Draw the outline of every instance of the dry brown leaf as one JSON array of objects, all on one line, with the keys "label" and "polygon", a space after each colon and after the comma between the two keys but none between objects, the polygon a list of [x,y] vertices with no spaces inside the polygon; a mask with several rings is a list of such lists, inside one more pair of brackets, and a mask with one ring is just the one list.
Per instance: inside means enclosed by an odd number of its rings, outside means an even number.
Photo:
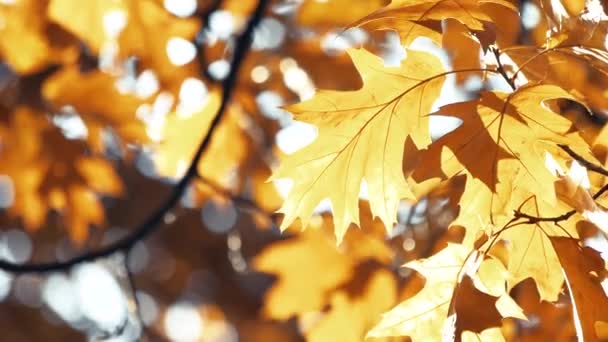
[{"label": "dry brown leaf", "polygon": [[581,247],[576,239],[561,237],[551,237],[551,243],[556,251],[563,269],[573,306],[574,321],[579,341],[599,341],[595,329],[596,321],[608,322],[608,298],[602,285],[606,278],[606,270],[604,262],[597,251],[587,247]]}]

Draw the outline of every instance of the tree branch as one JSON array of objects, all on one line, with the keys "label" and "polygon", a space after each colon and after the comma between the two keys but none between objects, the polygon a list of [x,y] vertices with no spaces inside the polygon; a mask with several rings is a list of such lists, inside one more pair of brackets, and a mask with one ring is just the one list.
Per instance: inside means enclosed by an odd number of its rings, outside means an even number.
[{"label": "tree branch", "polygon": [[513,90],[516,90],[517,88],[515,85],[514,80],[510,78],[507,74],[503,65],[500,59],[500,52],[497,47],[492,47],[490,48],[494,55],[497,63],[497,70]]},{"label": "tree branch", "polygon": [[581,156],[574,151],[567,145],[559,144],[558,146],[574,159],[587,169],[591,171],[608,177],[608,170],[602,166],[591,162]]},{"label": "tree branch", "polygon": [[118,241],[96,250],[87,252],[64,261],[18,264],[7,261],[0,261],[0,269],[14,273],[42,273],[66,270],[81,263],[88,262],[111,255],[117,252],[123,252],[128,253],[136,243],[144,239],[159,227],[164,217],[179,201],[191,180],[196,176],[198,164],[211,141],[212,135],[224,115],[239,77],[239,71],[243,61],[250,48],[255,28],[261,20],[268,4],[269,0],[259,0],[255,9],[249,20],[246,28],[237,40],[229,75],[223,82],[223,91],[221,104],[209,128],[208,132],[199,146],[185,174],[174,187],[171,194],[159,208],[152,213],[126,237]]},{"label": "tree branch", "polygon": [[[551,222],[555,224],[559,223],[559,222],[567,220],[576,213],[576,210],[572,210],[561,215],[552,217],[539,217],[527,214],[524,213],[518,210],[514,210],[514,218],[519,219],[526,219],[527,221],[522,223],[533,224],[543,222]],[[606,184],[591,197],[595,200],[608,191],[608,184]]]}]

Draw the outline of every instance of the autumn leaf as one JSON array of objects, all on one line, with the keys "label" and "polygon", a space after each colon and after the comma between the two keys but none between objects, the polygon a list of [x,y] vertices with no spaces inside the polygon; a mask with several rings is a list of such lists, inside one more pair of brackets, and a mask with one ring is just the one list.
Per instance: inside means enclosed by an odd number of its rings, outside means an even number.
[{"label": "autumn leaf", "polygon": [[449,245],[438,253],[427,259],[412,261],[404,265],[417,271],[427,279],[424,288],[413,297],[400,304],[383,315],[381,321],[368,333],[368,337],[399,336],[410,336],[413,341],[440,340],[444,323],[446,321],[453,293],[458,281],[459,276],[470,250],[462,245],[448,244]]},{"label": "autumn leaf", "polygon": [[320,322],[312,327],[306,334],[308,341],[316,341],[321,342],[325,341],[329,338],[339,341],[355,341],[362,340],[365,336],[366,332],[376,323],[378,316],[393,305],[396,299],[397,293],[397,287],[396,280],[393,274],[387,270],[379,269],[369,276],[364,285],[363,294],[357,297],[350,295],[344,291],[340,291],[332,295],[330,302],[331,307]]},{"label": "autumn leaf", "polygon": [[[476,333],[482,333],[486,328],[500,326],[502,317],[496,306],[499,298],[479,291],[475,286],[471,277],[466,274],[455,289],[448,313],[448,326],[444,328],[443,334],[444,338],[452,335],[454,340],[461,336],[463,332],[468,331]],[[476,305],[469,305],[473,302]]]},{"label": "autumn leaf", "polygon": [[[93,0],[87,3],[87,6],[82,6],[80,2],[72,0],[51,0],[48,4],[47,14],[49,19],[57,23],[62,26],[68,31],[81,38],[95,54],[99,54],[104,47],[107,48],[107,44],[112,42],[116,37],[116,29],[122,29],[128,19],[128,14],[126,10],[127,3],[131,0],[108,1],[102,0]],[[114,18],[114,22],[109,21]],[[122,20],[122,28],[120,20]]]},{"label": "autumn leaf", "polygon": [[36,113],[24,107],[16,110],[11,116],[10,126],[1,128],[0,136],[3,146],[3,153],[0,159],[0,172],[11,177],[16,193],[14,205],[10,209],[11,213],[22,217],[26,227],[32,230],[40,228],[46,220],[47,212],[53,209],[64,215],[70,235],[75,242],[82,243],[87,236],[89,225],[101,226],[105,220],[104,210],[98,195],[118,196],[123,192],[122,182],[109,162],[97,156],[88,155],[86,145],[82,142],[67,140],[58,129],[48,123],[40,113]]},{"label": "autumn leaf", "polygon": [[[561,272],[554,272],[560,267],[558,256],[550,242],[550,238],[559,236],[578,237],[577,232],[573,222],[562,222],[559,226],[545,222],[540,222],[535,224],[517,226],[506,230],[500,233],[500,238],[508,242],[509,259],[507,268],[509,273],[508,288],[510,289],[527,278],[532,278],[536,284],[541,300],[556,301],[562,289],[564,277]],[[530,209],[537,204],[524,206],[526,212],[539,217],[541,211]]]},{"label": "autumn leaf", "polygon": [[450,243],[442,250],[429,258],[410,262],[404,265],[417,271],[426,278],[424,288],[415,295],[383,315],[382,320],[367,335],[371,337],[394,336],[409,336],[413,341],[430,340],[458,340],[487,335],[494,336],[500,340],[501,333],[487,331],[494,327],[500,326],[503,317],[515,317],[525,319],[521,309],[509,295],[505,286],[508,274],[500,262],[492,258],[483,259],[482,255],[462,245]]},{"label": "autumn leaf", "polygon": [[517,67],[516,71],[518,76],[522,74],[530,81],[556,85],[566,90],[580,102],[594,110],[600,110],[608,106],[608,100],[604,93],[605,86],[608,81],[608,53],[604,49],[585,46],[560,46],[541,48],[533,46],[516,46],[508,48],[502,51],[516,63]]},{"label": "autumn leaf", "polygon": [[[71,106],[80,116],[87,127],[87,139],[94,150],[99,152],[103,151],[104,143],[102,139],[102,131],[109,126],[121,138],[123,143],[143,143],[149,141],[145,129],[144,124],[136,115],[136,110],[142,101],[130,94],[122,94],[116,87],[116,79],[112,76],[100,71],[82,72],[75,66],[69,66],[58,71],[45,80],[42,89],[43,97],[52,103],[55,108],[61,113],[60,109],[65,106]],[[73,86],[78,83],[78,87]]]},{"label": "autumn leaf", "polygon": [[[445,21],[444,32],[442,36],[442,46],[448,53],[450,57],[452,69],[454,70],[477,69],[481,69],[480,57],[481,51],[480,41],[472,35],[465,25],[454,19],[449,19]],[[463,82],[473,76],[475,76],[481,79],[483,75],[481,71],[464,73],[460,72],[455,75],[458,82]]]},{"label": "autumn leaf", "polygon": [[[53,0],[49,2],[48,14],[52,20],[84,41],[95,54],[105,53],[106,57],[116,59],[138,56],[141,70],[149,69],[158,75],[162,88],[177,94],[182,81],[187,77],[195,75],[198,70],[194,64],[189,62],[187,66],[175,65],[171,62],[167,52],[168,44],[171,39],[192,40],[200,28],[200,22],[195,18],[178,18],[170,14],[157,1],[147,0],[121,0],[115,1],[93,0],[83,8],[81,2],[76,0]],[[115,64],[109,68],[119,69]]]},{"label": "autumn leaf", "polygon": [[20,73],[28,74],[36,72],[54,63],[75,62],[78,57],[78,51],[77,42],[64,31],[52,26],[46,15],[46,1],[30,0],[13,1],[0,3],[0,16],[1,20],[0,31],[0,57],[15,70]]},{"label": "autumn leaf", "polygon": [[519,305],[511,296],[508,290],[508,283],[510,275],[508,270],[503,262],[492,256],[484,259],[481,263],[473,280],[475,287],[484,293],[491,295],[496,301],[495,307],[502,317],[512,317],[524,320],[528,319]]},{"label": "autumn leaf", "polygon": [[[424,173],[430,166],[438,163],[434,158],[441,156],[441,169],[450,176],[464,171],[481,182],[484,186],[476,186],[474,192],[464,193],[460,204],[465,210],[455,223],[466,223],[467,233],[465,243],[470,244],[476,240],[479,230],[492,223],[495,228],[506,221],[507,207],[518,208],[532,197],[537,210],[531,214],[546,214],[559,213],[553,182],[555,178],[545,166],[544,156],[547,151],[560,155],[563,162],[564,154],[559,151],[557,144],[575,145],[585,151],[587,145],[579,135],[569,133],[571,123],[542,105],[543,101],[558,98],[571,98],[569,94],[555,86],[534,85],[522,88],[511,94],[483,92],[478,100],[454,104],[442,107],[438,114],[454,113],[464,122],[460,127],[440,139],[430,147],[427,159],[419,167],[419,172]],[[509,271],[511,275],[509,288],[531,276],[536,282],[542,299],[555,301],[561,289],[563,278],[560,273],[552,272],[558,264],[557,257],[550,244],[548,236],[576,235],[576,231],[569,227],[569,233],[548,224],[539,224],[509,229],[501,233],[501,237],[510,243]],[[471,215],[476,209],[471,203],[478,204],[477,225]]]},{"label": "autumn leaf", "polygon": [[[364,232],[352,230],[346,234],[344,242],[338,251],[332,238],[331,219],[322,219],[320,227],[311,228],[287,240],[275,243],[257,255],[253,263],[255,270],[277,275],[278,279],[266,295],[263,311],[265,316],[284,320],[294,316],[308,312],[321,310],[329,301],[331,295],[337,288],[356,276],[356,266],[364,262],[374,261],[379,264],[387,264],[391,262],[392,254],[388,247],[384,242],[384,229],[380,229]],[[367,217],[366,210],[362,210],[362,216]]]},{"label": "autumn leaf", "polygon": [[[278,273],[282,275],[267,295],[264,307],[264,314],[277,319],[287,319],[296,313],[321,309],[326,293],[345,281],[352,276],[351,261],[345,256],[338,253],[334,250],[333,245],[325,236],[314,231],[302,233],[297,238],[276,244],[266,251],[256,257],[254,264],[257,270],[269,273]],[[323,268],[322,277],[317,273]],[[287,273],[288,270],[294,271]]]},{"label": "autumn leaf", "polygon": [[[197,59],[195,58],[183,65],[176,65],[170,59],[167,50],[171,41],[193,41],[201,26],[200,21],[196,18],[177,18],[166,11],[158,2],[149,0],[140,0],[138,1],[129,1],[128,5],[129,17],[129,22],[119,37],[118,42],[120,48],[119,55],[125,58],[134,55],[139,57],[142,69],[151,69],[158,74],[161,87],[177,94],[184,78],[199,76],[200,69],[197,65]],[[157,29],[162,26],[162,30]]]},{"label": "autumn leaf", "polygon": [[469,30],[478,31],[484,30],[484,24],[492,22],[492,18],[485,7],[498,6],[505,7],[513,11],[517,10],[510,1],[501,0],[393,0],[389,5],[374,12],[354,24],[375,29],[392,29],[399,32],[403,44],[407,45],[421,34],[437,41],[439,37],[424,29],[422,24],[426,22],[438,22],[445,19],[452,18],[457,20],[467,26]]},{"label": "autumn leaf", "polygon": [[295,119],[315,125],[318,129],[318,137],[313,143],[285,158],[273,175],[272,179],[289,178],[294,179],[294,184],[280,211],[286,215],[280,228],[284,229],[297,218],[301,219],[305,226],[314,209],[321,200],[327,198],[331,200],[337,240],[341,241],[350,223],[359,224],[357,204],[362,180],[366,182],[373,215],[380,217],[388,229],[395,223],[397,206],[401,198],[413,198],[401,170],[405,140],[409,136],[418,147],[426,147],[430,142],[427,113],[438,96],[445,78],[439,60],[430,54],[408,49],[408,56],[399,68],[385,68],[381,59],[363,49],[348,51],[364,82],[363,88],[355,91],[320,91],[310,100],[286,108],[294,114]]},{"label": "autumn leaf", "polygon": [[579,341],[599,341],[595,328],[596,321],[608,322],[608,300],[602,284],[606,277],[606,272],[604,261],[596,251],[588,247],[581,247],[576,239],[562,237],[551,237],[550,241],[556,251],[563,270],[573,306],[575,326]]},{"label": "autumn leaf", "polygon": [[208,129],[211,122],[216,114],[220,105],[221,97],[218,91],[210,91],[208,96],[200,108],[193,110],[181,112],[173,112],[168,114],[166,118],[166,122],[162,125],[161,140],[155,152],[156,170],[160,175],[170,177],[179,177],[184,173],[198,146],[198,142],[208,133]]},{"label": "autumn leaf", "polygon": [[[431,146],[414,174],[415,178],[425,179],[434,166],[439,164],[442,170],[448,177],[463,172],[471,175],[470,184],[476,184],[476,179],[485,186],[475,186],[475,194],[467,195],[467,190],[460,203],[466,210],[463,215],[469,235],[476,236],[478,229],[489,223],[500,225],[500,216],[506,214],[509,206],[517,207],[534,194],[545,207],[555,207],[556,199],[553,184],[554,177],[545,166],[545,153],[549,151],[563,160],[565,155],[556,144],[565,144],[585,150],[589,147],[577,133],[569,133],[571,122],[554,112],[544,105],[545,101],[558,98],[572,98],[567,92],[555,86],[539,85],[531,85],[520,89],[510,94],[495,92],[482,92],[479,99],[471,101],[452,104],[443,107],[435,114],[457,117],[463,121],[461,126],[441,138]],[[474,219],[470,214],[475,212],[475,207],[471,207],[472,200],[477,204],[477,225],[472,224]],[[475,241],[469,237],[467,241]]]}]

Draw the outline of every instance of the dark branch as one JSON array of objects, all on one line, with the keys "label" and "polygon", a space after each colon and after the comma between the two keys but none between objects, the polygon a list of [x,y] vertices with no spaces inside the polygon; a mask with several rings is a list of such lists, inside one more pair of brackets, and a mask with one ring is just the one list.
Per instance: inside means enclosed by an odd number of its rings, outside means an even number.
[{"label": "dark branch", "polygon": [[608,170],[602,166],[591,162],[581,156],[575,152],[567,145],[559,144],[558,146],[574,159],[587,169],[591,171],[608,177]]},{"label": "dark branch", "polygon": [[513,90],[516,90],[517,87],[515,85],[514,80],[510,78],[507,74],[505,69],[500,59],[500,52],[497,47],[492,47],[490,48],[494,55],[497,62],[497,70]]},{"label": "dark branch", "polygon": [[[576,213],[576,210],[572,210],[561,215],[552,217],[539,217],[527,214],[524,213],[518,210],[514,210],[514,217],[517,219],[524,219],[528,220],[522,223],[535,224],[541,222],[550,222],[556,224],[562,221],[566,221],[567,220]],[[596,193],[591,197],[595,200],[605,193],[608,189],[608,184],[606,184]]]},{"label": "dark branch", "polygon": [[569,219],[573,215],[577,212],[573,210],[559,216],[549,217],[539,217],[527,214],[524,213],[518,210],[514,210],[514,217],[518,219],[524,219],[528,220],[524,223],[535,224],[541,222],[550,222],[555,224]]},{"label": "dark branch", "polygon": [[223,83],[222,101],[214,119],[211,123],[208,132],[199,146],[185,174],[174,187],[172,192],[165,202],[127,236],[123,239],[94,251],[90,251],[67,260],[63,261],[21,264],[17,264],[7,261],[0,261],[0,269],[15,273],[41,273],[67,270],[76,265],[112,255],[117,252],[129,252],[136,243],[144,239],[159,227],[164,217],[179,201],[191,180],[196,176],[198,163],[211,141],[212,135],[224,115],[239,77],[239,70],[251,44],[255,28],[261,20],[269,0],[259,0],[245,30],[238,38],[231,65],[230,73]]}]

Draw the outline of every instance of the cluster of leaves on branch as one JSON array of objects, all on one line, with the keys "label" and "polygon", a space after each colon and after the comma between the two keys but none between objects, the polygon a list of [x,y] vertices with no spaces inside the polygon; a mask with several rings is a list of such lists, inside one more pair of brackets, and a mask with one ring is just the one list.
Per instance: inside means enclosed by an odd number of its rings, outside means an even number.
[{"label": "cluster of leaves on branch", "polygon": [[[283,159],[273,178],[290,177],[295,184],[281,208],[284,229],[298,218],[306,225],[316,206],[327,197],[331,202],[336,238],[340,244],[350,224],[359,225],[358,199],[361,185],[365,181],[372,216],[379,217],[390,232],[397,221],[397,212],[401,199],[420,200],[431,186],[460,177],[467,178],[461,193],[454,196],[460,211],[451,225],[465,227],[462,242],[448,244],[444,249],[426,259],[412,261],[404,265],[424,275],[426,282],[422,290],[385,314],[367,336],[410,336],[414,341],[474,338],[502,340],[502,317],[526,318],[523,312],[509,292],[528,277],[535,281],[541,300],[556,302],[566,283],[573,305],[576,332],[581,341],[598,339],[595,322],[608,320],[608,298],[602,288],[605,275],[604,263],[596,251],[585,246],[576,225],[589,220],[605,231],[608,217],[596,200],[601,198],[606,174],[590,183],[586,169],[578,167],[579,162],[600,167],[606,162],[602,131],[595,137],[583,134],[578,124],[562,113],[576,104],[585,115],[602,116],[605,109],[606,28],[608,24],[602,3],[595,1],[541,2],[543,12],[547,17],[545,36],[538,45],[522,45],[500,29],[514,26],[509,15],[522,15],[511,1],[393,1],[354,23],[369,29],[396,30],[407,54],[399,67],[386,67],[381,59],[365,49],[348,50],[364,84],[356,91],[318,91],[312,99],[286,107],[296,119],[317,126],[319,135],[313,143]],[[462,85],[474,78],[477,83],[469,88],[467,101],[458,102],[445,101],[439,108],[434,107],[450,74]],[[447,51],[450,65],[445,67],[435,54],[406,47],[421,36],[427,38]],[[435,115],[459,118],[460,126],[433,141],[430,121]],[[567,164],[575,171],[564,173]],[[474,324],[471,315],[479,316]],[[600,153],[591,153],[595,146]]]},{"label": "cluster of leaves on branch", "polygon": [[[447,340],[486,341],[578,338],[585,341],[608,339],[607,271],[600,252],[588,246],[608,233],[607,191],[608,129],[602,126],[608,117],[608,14],[601,0],[400,0],[258,1],[199,1],[195,12],[182,16],[166,11],[161,0],[17,0],[0,3],[0,184],[3,225],[20,225],[37,237],[58,226],[64,227],[86,261],[99,259],[85,250],[100,248],[99,256],[130,251],[155,228],[168,226],[166,238],[178,256],[176,275],[166,283],[138,274],[138,283],[173,293],[199,263],[216,270],[221,280],[241,290],[254,309],[235,309],[239,304],[217,298],[218,317],[235,324],[244,340],[360,341],[366,338],[423,341]],[[316,139],[291,154],[281,151],[276,133],[293,123],[281,110],[265,108],[260,99],[271,90],[295,120],[316,128]],[[100,226],[142,227],[114,247],[100,247]],[[211,16],[221,10],[231,13],[233,31],[219,34],[213,30]],[[398,36],[399,65],[388,65],[385,41]],[[282,44],[264,46],[264,30],[277,30],[276,22],[285,31]],[[248,272],[263,272],[276,278],[263,286],[242,276]],[[267,2],[270,26],[247,20]],[[189,234],[198,227],[207,228],[202,255]],[[169,50],[177,46],[192,48],[193,57],[182,61]],[[227,75],[213,75],[211,65],[228,63]],[[292,185],[285,197],[274,187],[286,178]],[[323,46],[339,39],[352,48],[331,50]],[[157,188],[170,193],[168,201],[155,201]],[[44,250],[35,255],[36,261],[56,257]],[[252,37],[246,36],[252,22],[261,25]],[[80,262],[78,257],[63,264],[66,270]],[[205,220],[209,207],[220,219]],[[459,122],[454,129],[442,129],[450,122]],[[63,268],[32,266],[37,271]],[[320,210],[328,200],[332,210]],[[149,330],[162,334],[155,324]]]}]

